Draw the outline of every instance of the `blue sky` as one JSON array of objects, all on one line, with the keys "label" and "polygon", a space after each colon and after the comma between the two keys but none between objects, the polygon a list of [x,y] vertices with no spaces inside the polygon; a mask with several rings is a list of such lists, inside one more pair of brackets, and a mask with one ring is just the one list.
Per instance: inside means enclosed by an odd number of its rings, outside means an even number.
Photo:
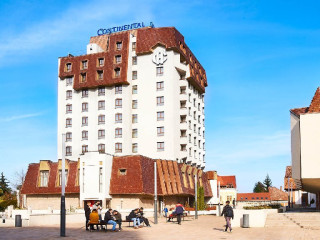
[{"label": "blue sky", "polygon": [[90,36],[94,36],[99,28],[106,28],[139,21],[149,22],[153,21],[156,27],[174,26],[184,35],[186,42],[206,70],[209,86],[206,93],[206,154],[207,170],[214,169],[221,175],[236,175],[239,192],[251,192],[256,181],[263,180],[268,173],[277,188],[283,184],[285,166],[290,164],[290,108],[308,106],[319,83],[320,67],[320,16],[318,12],[320,5],[319,1],[283,1],[275,0],[253,1],[238,0],[188,1],[62,1],[58,0],[38,1],[5,1],[0,1],[0,68],[2,93],[0,97],[0,169],[13,181],[15,172],[27,168],[28,164],[43,159],[56,160],[57,136],[57,58],[71,53],[75,55],[84,54]]}]

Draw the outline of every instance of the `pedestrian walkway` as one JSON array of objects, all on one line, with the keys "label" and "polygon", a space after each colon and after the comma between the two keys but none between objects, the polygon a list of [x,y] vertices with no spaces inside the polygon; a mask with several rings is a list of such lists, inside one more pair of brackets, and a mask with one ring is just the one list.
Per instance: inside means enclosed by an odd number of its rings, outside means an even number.
[{"label": "pedestrian walkway", "polygon": [[[166,223],[162,217],[157,225],[152,224],[151,228],[146,227],[136,230],[131,227],[126,227],[125,223],[123,232],[104,232],[102,231],[88,232],[84,230],[84,226],[78,226],[70,224],[67,227],[66,233],[67,237],[63,239],[88,239],[92,240],[99,239],[121,239],[126,240],[130,239],[143,240],[170,240],[179,239],[190,240],[225,239],[248,240],[297,240],[299,239],[318,240],[320,235],[320,230],[315,230],[300,228],[299,227],[295,228],[283,226],[274,228],[270,227],[266,228],[234,228],[232,233],[223,232],[224,228],[224,220],[222,217],[210,216],[200,216],[198,220],[193,220],[183,221],[181,226],[175,223]],[[4,228],[0,228],[0,239],[17,239],[21,240],[28,239],[55,239],[59,238],[59,226],[53,227],[42,227]]]}]

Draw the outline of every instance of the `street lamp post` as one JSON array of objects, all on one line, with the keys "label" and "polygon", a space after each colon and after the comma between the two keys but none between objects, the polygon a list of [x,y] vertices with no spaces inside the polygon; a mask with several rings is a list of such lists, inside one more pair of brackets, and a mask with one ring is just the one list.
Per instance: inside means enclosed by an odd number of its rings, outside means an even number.
[{"label": "street lamp post", "polygon": [[154,224],[158,224],[157,207],[157,163],[158,162],[154,161]]},{"label": "street lamp post", "polygon": [[61,237],[65,237],[66,219],[65,199],[65,134],[62,134],[62,163],[61,182],[61,204],[60,223],[60,235]]},{"label": "street lamp post", "polygon": [[217,188],[218,192],[218,202],[219,200],[218,205],[218,215],[219,217],[221,213],[220,200],[220,180],[218,183],[218,190]]}]

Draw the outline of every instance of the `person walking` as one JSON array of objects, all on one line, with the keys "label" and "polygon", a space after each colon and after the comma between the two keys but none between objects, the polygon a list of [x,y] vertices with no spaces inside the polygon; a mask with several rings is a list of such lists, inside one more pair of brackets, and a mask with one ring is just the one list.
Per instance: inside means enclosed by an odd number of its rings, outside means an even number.
[{"label": "person walking", "polygon": [[230,201],[226,201],[226,206],[224,206],[223,210],[221,215],[225,217],[226,223],[225,233],[226,231],[227,233],[228,227],[230,230],[230,232],[232,232],[231,221],[231,217],[233,220],[234,216],[234,215],[232,207],[230,205]]},{"label": "person walking", "polygon": [[115,232],[116,231],[116,227],[117,223],[113,220],[112,211],[111,207],[105,214],[104,220],[106,224],[114,225],[112,226],[112,230],[110,230]]},{"label": "person walking", "polygon": [[89,201],[87,202],[86,203],[84,207],[86,221],[85,226],[86,226],[86,230],[89,231],[88,225],[91,211],[90,208],[90,203]]},{"label": "person walking", "polygon": [[164,215],[167,219],[168,210],[169,209],[165,206],[163,210],[164,214]]},{"label": "person walking", "polygon": [[184,209],[182,203],[181,205],[179,201],[178,204],[176,206],[175,212],[177,216],[177,220],[179,225],[181,225],[181,216],[183,215]]}]

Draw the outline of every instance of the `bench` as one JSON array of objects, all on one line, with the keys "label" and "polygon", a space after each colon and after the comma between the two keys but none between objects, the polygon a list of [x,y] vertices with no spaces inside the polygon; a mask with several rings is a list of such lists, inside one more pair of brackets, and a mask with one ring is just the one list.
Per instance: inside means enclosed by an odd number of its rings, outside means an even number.
[{"label": "bench", "polygon": [[105,226],[105,231],[107,231],[107,224],[103,223],[105,222],[94,223],[90,223],[89,221],[88,225],[90,233],[92,231],[94,226],[96,226],[98,231],[99,231],[99,227],[97,226],[103,227],[101,226]]},{"label": "bench", "polygon": [[[131,225],[130,224],[134,222],[128,218],[130,216],[126,216],[126,219],[121,221],[123,222],[121,223],[128,222],[129,223],[129,227],[131,227]],[[145,226],[145,222],[143,222],[142,225]]]},{"label": "bench", "polygon": [[[169,218],[172,219],[176,219],[177,222],[177,215],[173,215],[172,217],[167,216],[166,218],[166,222],[169,222],[168,218],[169,220]],[[185,221],[185,217],[188,217],[186,212],[184,212],[181,219],[183,221]]]}]

